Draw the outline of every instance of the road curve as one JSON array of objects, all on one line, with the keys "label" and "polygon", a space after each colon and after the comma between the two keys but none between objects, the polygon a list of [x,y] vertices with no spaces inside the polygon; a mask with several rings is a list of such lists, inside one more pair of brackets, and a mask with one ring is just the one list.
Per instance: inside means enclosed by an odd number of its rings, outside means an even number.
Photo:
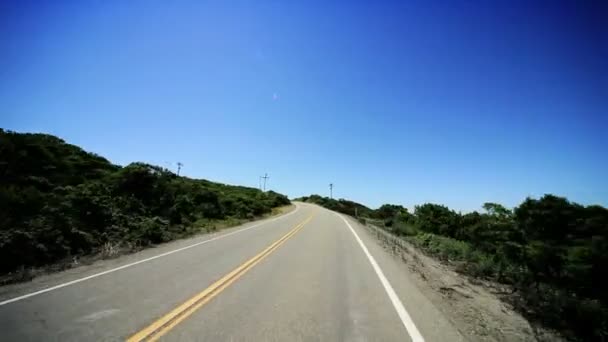
[{"label": "road curve", "polygon": [[117,340],[210,341],[462,341],[462,336],[419,291],[409,279],[407,267],[382,249],[371,235],[355,221],[314,205],[298,203],[296,210],[283,216],[229,229],[219,233],[178,241],[130,255],[39,278],[29,283],[0,287],[0,339],[4,341],[113,341]]}]

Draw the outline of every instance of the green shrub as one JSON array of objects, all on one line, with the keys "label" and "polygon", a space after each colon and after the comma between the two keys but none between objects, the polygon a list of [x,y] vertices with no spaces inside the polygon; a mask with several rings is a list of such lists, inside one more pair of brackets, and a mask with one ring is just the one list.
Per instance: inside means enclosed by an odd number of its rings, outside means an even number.
[{"label": "green shrub", "polygon": [[413,225],[400,221],[394,221],[393,225],[392,230],[395,234],[402,236],[413,236],[419,233],[419,230]]},{"label": "green shrub", "polygon": [[436,256],[443,260],[460,261],[465,261],[472,257],[471,247],[468,243],[450,238],[430,233],[422,233],[412,237],[411,239],[415,244],[431,254]]},{"label": "green shrub", "polygon": [[0,209],[0,273],[10,272],[25,266],[42,266],[69,256],[86,254],[101,249],[106,243],[119,244],[124,243],[141,246],[160,243],[201,231],[199,220],[230,220],[234,217],[249,219],[271,212],[272,208],[290,203],[286,196],[270,191],[265,193],[257,189],[216,183],[179,176],[163,168],[143,163],[133,163],[124,167],[114,165],[103,158],[49,135],[8,132],[0,129]]},{"label": "green shrub", "polygon": [[471,258],[474,260],[468,260],[469,263],[467,268],[467,272],[471,275],[478,277],[487,278],[493,277],[497,275],[498,266],[492,258],[486,255],[478,255]]}]

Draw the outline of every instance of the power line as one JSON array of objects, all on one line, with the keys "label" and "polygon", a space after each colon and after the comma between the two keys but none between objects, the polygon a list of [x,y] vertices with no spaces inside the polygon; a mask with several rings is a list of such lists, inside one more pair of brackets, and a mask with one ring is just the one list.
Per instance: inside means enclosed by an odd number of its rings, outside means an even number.
[{"label": "power line", "polygon": [[263,187],[263,191],[266,191],[266,183],[268,178],[270,178],[266,172],[265,175],[262,177],[260,177],[264,179]]}]

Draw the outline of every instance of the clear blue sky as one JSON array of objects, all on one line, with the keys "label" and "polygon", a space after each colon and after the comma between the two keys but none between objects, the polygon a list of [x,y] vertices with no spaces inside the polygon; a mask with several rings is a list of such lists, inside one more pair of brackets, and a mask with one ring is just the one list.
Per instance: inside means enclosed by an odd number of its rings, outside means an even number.
[{"label": "clear blue sky", "polygon": [[175,162],[182,161],[184,175],[257,187],[259,174],[270,173],[270,188],[294,197],[311,193],[328,194],[328,182],[335,183],[335,196],[349,198],[375,207],[388,201],[409,206],[429,201],[466,211],[479,208],[484,201],[497,201],[513,207],[526,197],[552,193],[586,204],[608,204],[608,9],[605,1],[463,1],[352,2],[304,1],[299,5],[291,1],[47,1],[1,1],[0,10],[0,127],[18,131],[52,133],[122,165],[139,160],[175,169]]}]

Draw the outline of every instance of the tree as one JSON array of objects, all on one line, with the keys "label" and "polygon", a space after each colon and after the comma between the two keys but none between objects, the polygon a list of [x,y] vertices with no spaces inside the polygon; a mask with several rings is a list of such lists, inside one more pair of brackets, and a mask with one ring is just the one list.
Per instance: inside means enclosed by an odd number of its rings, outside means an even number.
[{"label": "tree", "polygon": [[416,207],[414,212],[416,225],[422,230],[427,232],[444,235],[451,237],[456,237],[459,223],[459,215],[445,206],[436,204],[427,203]]}]

